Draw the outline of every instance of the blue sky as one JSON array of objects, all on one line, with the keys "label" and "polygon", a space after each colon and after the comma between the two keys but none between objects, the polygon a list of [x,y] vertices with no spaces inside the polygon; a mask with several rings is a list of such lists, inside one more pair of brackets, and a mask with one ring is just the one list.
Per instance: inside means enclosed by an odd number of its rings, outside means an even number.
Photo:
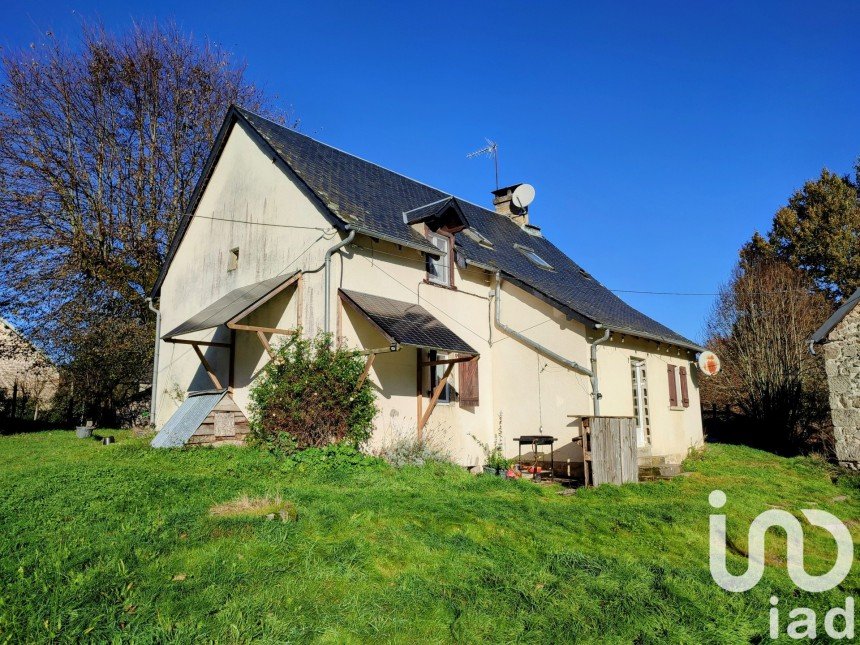
[{"label": "blue sky", "polygon": [[[825,167],[847,174],[860,152],[860,36],[860,4],[849,2],[596,3],[574,2],[345,3],[163,2],[26,2],[7,0],[0,6],[0,45],[25,48],[43,30],[74,38],[80,17],[99,18],[109,27],[124,28],[134,19],[172,19],[196,35],[220,42],[248,64],[248,77],[293,108],[307,134],[475,202],[488,205],[494,177],[489,159],[465,159],[489,137],[500,143],[501,183],[530,182],[538,190],[530,217],[559,246],[610,288],[635,291],[714,292],[730,273],[738,249],[756,229],[765,231],[774,212],[794,190]],[[689,337],[700,340],[713,297],[620,293],[628,302]]]}]

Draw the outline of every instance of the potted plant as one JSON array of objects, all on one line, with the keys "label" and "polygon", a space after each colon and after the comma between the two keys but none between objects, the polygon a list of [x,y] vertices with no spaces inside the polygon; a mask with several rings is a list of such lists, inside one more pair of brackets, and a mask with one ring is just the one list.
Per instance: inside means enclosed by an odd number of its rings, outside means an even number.
[{"label": "potted plant", "polygon": [[513,460],[504,457],[502,442],[502,435],[501,412],[499,418],[499,426],[494,438],[494,444],[491,448],[487,443],[483,442],[470,433],[471,438],[481,447],[485,457],[484,461],[483,470],[484,474],[494,475],[503,477],[507,476],[507,470],[512,465]]}]

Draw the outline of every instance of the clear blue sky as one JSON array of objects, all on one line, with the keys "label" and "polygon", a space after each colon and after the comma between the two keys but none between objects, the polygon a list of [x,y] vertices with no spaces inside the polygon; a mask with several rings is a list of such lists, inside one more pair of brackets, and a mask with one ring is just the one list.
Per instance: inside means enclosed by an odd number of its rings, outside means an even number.
[{"label": "clear blue sky", "polygon": [[[80,17],[99,18],[109,27],[124,28],[134,19],[173,19],[188,31],[221,43],[247,62],[249,78],[293,107],[305,133],[470,200],[488,205],[493,182],[491,161],[464,157],[490,137],[500,144],[501,182],[532,182],[538,191],[530,215],[552,240],[611,289],[712,293],[728,277],[738,249],[756,229],[766,231],[773,213],[795,189],[825,166],[840,173],[850,172],[860,149],[860,4],[853,2],[651,2],[468,3],[194,2],[5,1],[0,6],[0,45],[26,47],[40,30],[73,37]],[[698,341],[713,298],[621,294],[629,303]]]}]

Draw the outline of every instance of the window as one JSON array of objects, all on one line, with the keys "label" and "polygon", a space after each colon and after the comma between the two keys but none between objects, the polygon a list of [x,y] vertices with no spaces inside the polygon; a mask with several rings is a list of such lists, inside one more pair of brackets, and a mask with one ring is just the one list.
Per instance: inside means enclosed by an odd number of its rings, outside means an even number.
[{"label": "window", "polygon": [[545,270],[552,271],[553,267],[536,253],[533,249],[518,244],[514,244],[514,247],[534,264],[540,268]]},{"label": "window", "polygon": [[481,246],[488,249],[493,249],[494,246],[493,243],[478,231],[472,228],[467,228],[463,230],[465,236],[477,243]]},{"label": "window", "polygon": [[689,408],[689,395],[687,377],[687,368],[684,366],[667,365],[669,392],[669,400],[670,408],[675,409]]},{"label": "window", "polygon": [[227,270],[232,272],[238,268],[239,256],[239,248],[237,247],[229,251],[228,261],[228,265]]},{"label": "window", "polygon": [[648,394],[645,360],[633,360],[631,363],[631,369],[633,389],[634,415],[636,424],[637,438],[637,442],[639,446],[643,446],[651,442]]},{"label": "window", "polygon": [[445,286],[452,286],[450,259],[450,240],[447,236],[436,233],[428,233],[428,239],[432,245],[439,249],[442,254],[437,259],[428,253],[427,258],[427,278],[429,282]]},{"label": "window", "polygon": [[[432,395],[448,367],[448,363],[439,365],[430,365],[430,397]],[[450,403],[453,398],[453,389],[451,383],[453,376],[453,370],[438,398],[438,403]],[[429,362],[448,360],[448,355],[436,352],[435,350],[429,350]]]}]

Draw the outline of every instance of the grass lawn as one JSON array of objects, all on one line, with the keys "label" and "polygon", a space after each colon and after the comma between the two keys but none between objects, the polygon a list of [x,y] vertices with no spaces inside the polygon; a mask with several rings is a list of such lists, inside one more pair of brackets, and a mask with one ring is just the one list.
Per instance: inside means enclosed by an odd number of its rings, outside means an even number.
[{"label": "grass lawn", "polygon": [[[799,605],[816,609],[821,627],[825,610],[859,594],[857,566],[837,590],[818,594],[798,592],[784,570],[785,539],[776,532],[768,538],[768,566],[763,580],[750,593],[724,593],[711,579],[708,568],[708,494],[717,487],[726,492],[729,540],[742,552],[751,518],[767,508],[822,508],[848,522],[856,541],[860,519],[859,480],[835,475],[822,463],[806,458],[784,459],[743,447],[713,445],[685,465],[692,474],[672,481],[585,490],[562,496],[558,487],[472,476],[454,467],[438,465],[397,470],[382,466],[353,468],[285,462],[251,449],[229,448],[158,452],[121,431],[114,446],[78,439],[70,431],[0,437],[0,641],[160,641],[479,642],[728,642],[769,641],[767,618],[773,593],[781,599],[783,635],[788,610]],[[216,505],[244,504],[242,496],[276,498],[293,503],[298,519],[286,522],[209,512]],[[806,569],[813,574],[830,569],[836,549],[826,532],[806,526]],[[736,574],[746,569],[746,558],[733,554],[728,565]]]}]

